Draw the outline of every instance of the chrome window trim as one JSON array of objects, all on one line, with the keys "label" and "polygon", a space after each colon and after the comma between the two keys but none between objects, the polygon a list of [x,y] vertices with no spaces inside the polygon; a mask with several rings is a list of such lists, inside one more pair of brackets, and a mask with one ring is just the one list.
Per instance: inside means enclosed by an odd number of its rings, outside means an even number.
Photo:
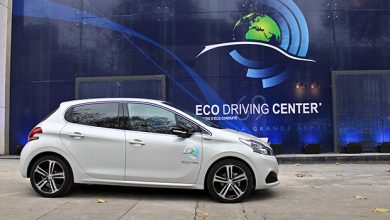
[{"label": "chrome window trim", "polygon": [[[93,101],[80,103],[71,105],[66,108],[62,115],[62,118],[65,122],[73,124],[80,125],[80,124],[73,123],[66,120],[65,117],[66,112],[67,112],[72,108],[78,106],[94,104],[109,103],[127,104],[128,103],[143,104],[150,105],[165,109],[166,110],[178,115],[199,126],[202,131],[201,133],[204,134],[208,133],[207,134],[211,136],[213,136],[213,134],[203,125],[174,110],[167,107],[162,104],[158,104],[150,102],[141,101],[123,100],[109,100],[105,101]],[[126,130],[127,129],[109,128],[108,129]],[[83,125],[86,126],[91,126],[89,125]],[[97,126],[93,126],[91,127],[95,127]],[[202,132],[205,131],[206,133]]]},{"label": "chrome window trim", "polygon": [[[208,129],[204,128],[204,126],[198,123],[184,115],[179,112],[178,112],[163,105],[158,104],[149,102],[137,101],[125,101],[125,104],[129,103],[140,104],[144,104],[153,106],[161,108],[171,112],[178,115],[183,118],[186,119],[191,122],[200,127],[202,131],[206,131],[211,137],[212,135],[212,134]],[[201,132],[202,134],[204,133],[202,132]]]},{"label": "chrome window trim", "polygon": [[[93,104],[111,103],[124,104],[130,103],[139,104],[144,104],[162,108],[173,113],[178,115],[186,119],[200,127],[202,131],[201,133],[206,135],[203,131],[207,132],[208,135],[212,136],[212,134],[209,130],[205,128],[205,126],[197,122],[182,114],[181,113],[167,107],[162,104],[158,104],[150,102],[141,101],[123,100],[108,100],[106,101],[97,101],[85,102],[71,105],[67,107],[62,116],[62,118],[65,122],[73,124],[80,125],[80,124],[70,122],[65,119],[65,114],[72,108],[78,106]],[[109,128],[107,129],[127,130],[125,129]],[[91,126],[89,125],[83,125],[86,126]],[[147,132],[150,133],[154,133],[152,132]],[[97,126],[93,126],[91,127],[95,127]]]}]

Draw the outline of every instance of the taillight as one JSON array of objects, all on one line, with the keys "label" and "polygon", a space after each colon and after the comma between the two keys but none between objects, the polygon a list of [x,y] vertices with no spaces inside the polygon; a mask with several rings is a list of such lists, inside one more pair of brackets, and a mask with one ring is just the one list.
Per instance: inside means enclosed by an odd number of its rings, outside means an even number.
[{"label": "taillight", "polygon": [[39,127],[37,127],[35,128],[30,132],[28,137],[28,141],[36,140],[40,138],[39,137],[34,135],[42,133],[42,129]]}]

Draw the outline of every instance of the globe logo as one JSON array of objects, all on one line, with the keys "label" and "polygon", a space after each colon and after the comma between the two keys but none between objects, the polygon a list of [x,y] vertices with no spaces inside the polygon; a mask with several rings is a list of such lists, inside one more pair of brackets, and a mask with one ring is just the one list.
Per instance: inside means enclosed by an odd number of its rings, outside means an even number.
[{"label": "globe logo", "polygon": [[279,45],[281,41],[281,32],[279,27],[275,20],[270,17],[266,15],[260,15],[255,13],[251,13],[244,16],[237,21],[233,29],[233,41],[238,39],[243,40],[242,37],[246,40],[254,40],[269,43],[273,45]]},{"label": "globe logo", "polygon": [[189,146],[185,148],[183,154],[186,155],[187,158],[191,160],[193,160],[197,158],[198,158],[199,154],[199,148],[197,147],[189,147]]},{"label": "globe logo", "polygon": [[[309,33],[306,21],[302,13],[293,0],[258,0],[258,2],[264,10],[261,12],[248,12],[235,22],[233,29],[233,33],[232,42],[226,42],[206,46],[197,56],[198,57],[204,53],[211,50],[222,47],[235,47],[229,53],[230,57],[238,63],[246,68],[246,77],[251,78],[260,79],[263,88],[269,88],[280,84],[286,81],[292,73],[296,72],[296,66],[297,62],[317,62],[314,60],[306,58],[309,45]],[[248,45],[262,49],[257,56],[252,56],[253,53],[248,53]]]},{"label": "globe logo", "polygon": [[[250,41],[266,43],[266,44],[274,46],[273,49],[280,47],[281,39],[281,31],[279,26],[273,18],[265,14],[249,13],[237,21],[233,29],[233,41]],[[236,50],[232,50],[229,54],[234,60],[247,68],[247,72],[246,76],[250,78],[265,79],[262,83],[264,88],[270,87],[279,84],[287,78],[289,71],[286,72],[286,67],[282,63],[272,64],[273,65],[268,64],[264,61],[251,60],[245,57]],[[267,82],[267,77],[277,77],[272,79],[280,79],[277,81]]]}]

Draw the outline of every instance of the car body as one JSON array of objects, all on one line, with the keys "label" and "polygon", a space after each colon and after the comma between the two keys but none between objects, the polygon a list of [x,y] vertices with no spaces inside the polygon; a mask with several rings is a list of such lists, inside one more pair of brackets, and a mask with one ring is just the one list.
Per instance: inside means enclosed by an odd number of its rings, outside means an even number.
[{"label": "car body", "polygon": [[68,191],[73,183],[172,188],[195,189],[208,189],[212,196],[222,202],[239,202],[255,189],[269,188],[278,184],[278,163],[268,143],[257,137],[229,129],[223,129],[187,111],[181,109],[167,102],[157,100],[124,98],[106,98],[69,101],[61,103],[58,109],[37,125],[29,135],[29,141],[23,149],[20,158],[20,170],[23,177],[30,178],[33,187],[41,196],[52,197],[61,196]]}]

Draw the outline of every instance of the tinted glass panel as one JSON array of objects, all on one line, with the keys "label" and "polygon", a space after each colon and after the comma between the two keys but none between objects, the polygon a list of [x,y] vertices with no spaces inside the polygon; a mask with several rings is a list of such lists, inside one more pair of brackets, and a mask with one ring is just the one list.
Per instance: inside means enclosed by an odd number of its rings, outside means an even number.
[{"label": "tinted glass panel", "polygon": [[101,103],[99,104],[92,104],[77,106],[74,107],[69,121],[73,123],[99,127],[114,128],[120,128],[119,117],[118,118],[119,107],[119,103]]},{"label": "tinted glass panel", "polygon": [[178,116],[177,117],[177,125],[178,125],[187,129],[187,130],[192,133],[196,132],[199,132],[200,130],[200,129],[197,125],[182,117]]},{"label": "tinted glass panel", "polygon": [[137,131],[149,132],[158,133],[169,134],[171,133],[170,128],[176,125],[175,115],[173,113],[158,107],[142,104],[128,104],[129,118],[127,125],[127,129]]},{"label": "tinted glass panel", "polygon": [[77,88],[78,90],[78,99],[98,98],[125,97],[140,98],[161,99],[165,99],[162,93],[162,87],[161,89],[163,83],[161,79],[154,79],[151,77],[147,80],[141,80],[131,79],[129,76],[129,79],[117,79],[97,80],[91,79],[80,81]]}]

